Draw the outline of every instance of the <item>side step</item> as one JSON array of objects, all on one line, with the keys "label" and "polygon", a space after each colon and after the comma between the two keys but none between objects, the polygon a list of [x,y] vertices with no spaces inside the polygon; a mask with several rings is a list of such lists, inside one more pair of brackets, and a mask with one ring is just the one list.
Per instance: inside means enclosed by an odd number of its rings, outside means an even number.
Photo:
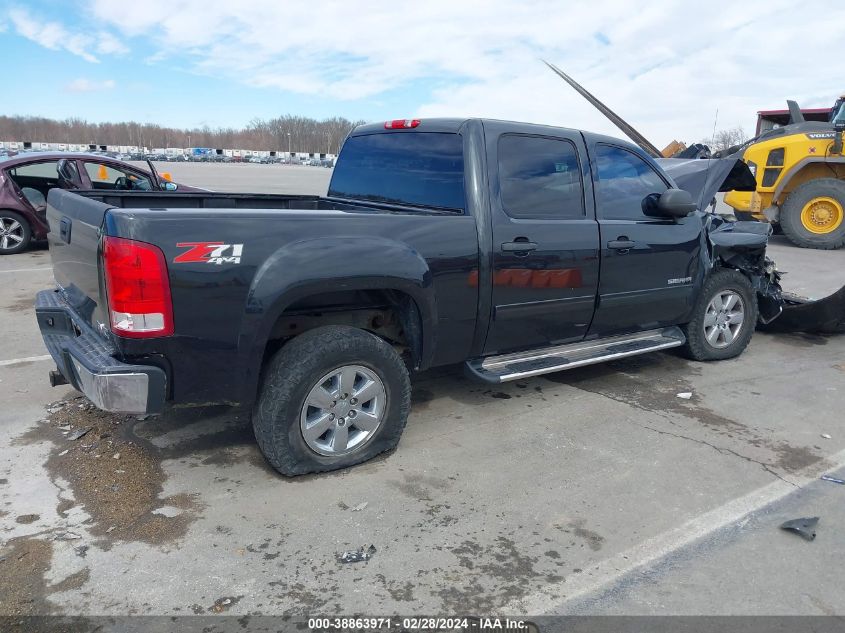
[{"label": "side step", "polygon": [[466,363],[467,368],[474,377],[490,383],[499,383],[588,365],[683,345],[686,339],[679,327],[669,327],[654,330],[556,346],[471,360]]}]

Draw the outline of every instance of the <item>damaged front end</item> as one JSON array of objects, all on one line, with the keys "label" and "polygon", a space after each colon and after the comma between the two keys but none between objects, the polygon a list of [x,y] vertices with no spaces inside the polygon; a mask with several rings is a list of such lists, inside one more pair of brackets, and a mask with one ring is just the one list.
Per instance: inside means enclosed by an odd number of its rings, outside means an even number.
[{"label": "damaged front end", "polygon": [[721,265],[741,271],[750,279],[757,294],[761,330],[773,332],[801,332],[825,334],[845,333],[845,286],[829,296],[818,300],[814,300],[783,292],[780,283],[781,276],[774,263],[766,254],[766,248],[772,229],[768,223],[749,221],[729,221],[714,214],[708,214],[705,227],[709,248],[711,266]]},{"label": "damaged front end", "polygon": [[711,266],[721,265],[741,271],[749,278],[757,295],[759,320],[760,324],[769,324],[782,314],[784,302],[779,273],[774,262],[766,254],[766,248],[772,229],[770,224],[750,221],[730,221],[714,214],[707,214],[705,232],[708,242]]},{"label": "damaged front end", "polygon": [[[707,237],[711,267],[721,265],[741,271],[750,279],[757,294],[761,329],[774,332],[845,333],[845,286],[826,298],[814,300],[783,292],[780,283],[781,276],[774,263],[765,253],[772,227],[769,223],[752,221],[730,221],[710,211],[705,217],[705,233]],[[717,193],[732,190],[753,190],[755,182],[746,164],[735,156],[721,159],[699,160],[666,159],[657,161],[679,186],[691,192],[701,209],[709,205]]]},{"label": "damaged front end", "polygon": [[[780,275],[773,261],[766,256],[766,249],[772,229],[770,223],[726,220],[711,211],[704,216],[710,267],[724,266],[741,271],[750,279],[757,293],[759,310],[759,320],[765,330],[782,332],[845,333],[845,286],[826,298],[813,300],[782,292],[780,284]],[[695,151],[696,158],[665,158],[658,149],[631,125],[554,64],[543,62],[556,74],[594,106],[658,163],[680,188],[689,192],[700,210],[716,205],[715,195],[721,191],[756,191],[756,180],[737,147],[729,156],[709,158],[709,152]]]}]

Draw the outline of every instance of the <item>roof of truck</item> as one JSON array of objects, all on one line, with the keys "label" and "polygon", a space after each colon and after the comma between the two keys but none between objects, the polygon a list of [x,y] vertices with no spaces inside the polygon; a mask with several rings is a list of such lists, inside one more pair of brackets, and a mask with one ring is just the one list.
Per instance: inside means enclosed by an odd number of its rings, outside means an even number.
[{"label": "roof of truck", "polygon": [[[457,133],[469,121],[477,120],[483,123],[492,123],[513,125],[514,131],[538,134],[548,134],[555,130],[573,134],[584,134],[590,141],[610,143],[627,147],[647,156],[645,152],[635,144],[626,139],[595,133],[589,131],[550,125],[503,120],[484,118],[422,118],[420,119],[406,119],[409,127],[389,128],[389,124],[403,121],[402,119],[361,125],[357,127],[350,133],[350,137],[383,132],[422,132]],[[411,122],[418,122],[411,128]]]}]

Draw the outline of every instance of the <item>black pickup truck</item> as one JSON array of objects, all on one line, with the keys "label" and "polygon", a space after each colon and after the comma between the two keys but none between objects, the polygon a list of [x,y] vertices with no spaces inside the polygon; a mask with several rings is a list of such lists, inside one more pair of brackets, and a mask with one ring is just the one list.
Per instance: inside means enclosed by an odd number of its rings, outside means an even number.
[{"label": "black pickup truck", "polygon": [[168,403],[184,406],[224,403],[251,408],[256,439],[271,465],[286,475],[336,469],[366,460],[397,445],[410,409],[410,371],[461,362],[479,380],[497,383],[676,346],[698,361],[731,358],[745,350],[758,320],[774,319],[781,307],[777,273],[765,255],[769,225],[727,222],[708,212],[641,150],[625,141],[575,130],[498,121],[437,119],[393,121],[357,127],[343,145],[326,197],[245,194],[68,192],[54,188],[48,196],[49,241],[57,288],[37,295],[37,317],[45,342],[58,367],[50,376],[54,384],[69,382],[104,410],[141,414],[159,412]]}]

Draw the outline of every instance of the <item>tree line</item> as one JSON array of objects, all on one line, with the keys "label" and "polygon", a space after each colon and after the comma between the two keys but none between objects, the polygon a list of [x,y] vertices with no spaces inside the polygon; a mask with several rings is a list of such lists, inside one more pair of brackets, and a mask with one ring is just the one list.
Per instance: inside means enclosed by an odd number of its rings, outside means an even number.
[{"label": "tree line", "polygon": [[226,127],[214,128],[206,126],[189,129],[170,128],[154,124],[132,122],[94,123],[75,117],[59,120],[41,117],[0,115],[0,140],[17,141],[134,146],[151,148],[181,147],[198,147],[326,153],[336,154],[349,132],[364,121],[351,121],[341,116],[318,120],[303,116],[285,115],[269,119],[254,118],[243,128]]}]

